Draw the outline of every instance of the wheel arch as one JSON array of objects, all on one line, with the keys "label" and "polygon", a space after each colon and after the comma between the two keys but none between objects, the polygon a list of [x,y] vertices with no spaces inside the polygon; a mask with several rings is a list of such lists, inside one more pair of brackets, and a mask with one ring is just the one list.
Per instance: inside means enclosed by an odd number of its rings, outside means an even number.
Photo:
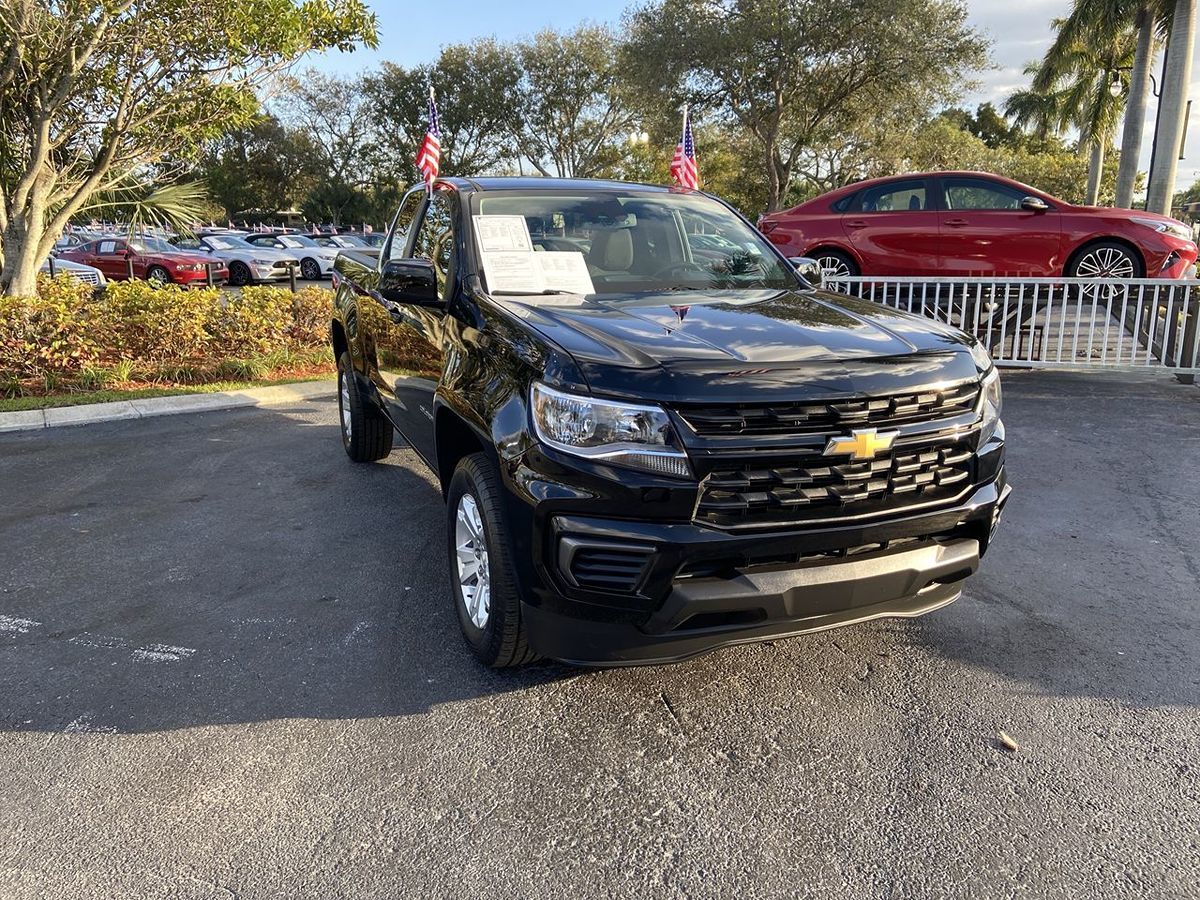
[{"label": "wheel arch", "polygon": [[438,403],[435,408],[435,440],[437,473],[443,497],[447,495],[451,479],[458,464],[463,458],[478,452],[483,452],[493,459],[495,455],[494,449],[489,447],[483,436],[456,411],[446,403]]},{"label": "wheel arch", "polygon": [[1127,238],[1115,235],[1092,236],[1083,241],[1069,253],[1064,263],[1062,271],[1063,277],[1067,277],[1066,273],[1071,271],[1076,261],[1091,248],[1100,244],[1111,243],[1119,244],[1131,252],[1141,268],[1141,274],[1137,277],[1147,277],[1148,266],[1146,257],[1138,246]]},{"label": "wheel arch", "polygon": [[852,248],[827,240],[822,240],[805,252],[805,256],[810,257],[814,257],[822,252],[832,252],[849,258],[861,273],[863,268],[862,260],[857,253]]}]

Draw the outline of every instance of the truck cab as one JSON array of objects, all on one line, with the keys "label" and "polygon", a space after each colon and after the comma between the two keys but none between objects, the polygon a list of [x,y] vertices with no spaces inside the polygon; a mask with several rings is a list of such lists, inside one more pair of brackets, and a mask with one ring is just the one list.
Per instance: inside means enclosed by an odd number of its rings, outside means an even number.
[{"label": "truck cab", "polygon": [[956,600],[989,545],[1008,496],[999,377],[987,353],[974,339],[945,325],[819,289],[730,206],[702,192],[616,182],[512,178],[440,179],[404,195],[379,253],[345,250],[337,258],[331,344],[337,363],[342,442],[352,461],[367,462],[388,456],[398,432],[438,478],[446,503],[446,543],[450,590],[464,637],[481,662],[491,666],[517,665],[543,656],[589,666],[669,662],[737,643],[795,635],[880,617],[920,615]]}]

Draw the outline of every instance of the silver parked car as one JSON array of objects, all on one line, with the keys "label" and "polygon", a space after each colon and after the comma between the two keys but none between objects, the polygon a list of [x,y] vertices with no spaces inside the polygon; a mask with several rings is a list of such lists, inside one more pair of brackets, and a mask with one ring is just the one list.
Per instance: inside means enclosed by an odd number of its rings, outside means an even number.
[{"label": "silver parked car", "polygon": [[243,237],[229,233],[203,235],[199,237],[177,237],[172,242],[180,249],[205,253],[226,263],[229,271],[229,284],[239,286],[260,282],[269,282],[289,279],[289,269],[300,267],[299,259],[292,253],[248,243]]},{"label": "silver parked car", "polygon": [[104,287],[107,282],[103,273],[100,269],[84,264],[65,259],[46,259],[40,268],[43,273],[66,273],[85,283],[98,288]]}]

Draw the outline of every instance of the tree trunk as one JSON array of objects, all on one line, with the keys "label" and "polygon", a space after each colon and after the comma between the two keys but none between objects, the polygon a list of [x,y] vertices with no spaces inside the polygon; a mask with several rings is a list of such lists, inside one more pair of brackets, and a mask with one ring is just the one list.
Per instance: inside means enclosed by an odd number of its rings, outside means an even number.
[{"label": "tree trunk", "polygon": [[1106,140],[1094,139],[1091,146],[1085,204],[1091,206],[1098,205],[1099,194],[1103,171],[1104,160],[1106,153]]},{"label": "tree trunk", "polygon": [[3,269],[0,275],[0,293],[10,296],[26,297],[33,296],[36,292],[36,280],[38,271],[43,260],[38,258],[37,249],[41,234],[33,234],[17,222],[10,221],[9,228],[4,232],[3,247]]},{"label": "tree trunk", "polygon": [[1154,165],[1150,175],[1146,209],[1165,215],[1170,215],[1174,193],[1179,152],[1185,128],[1185,116],[1191,73],[1192,58],[1196,26],[1196,0],[1176,0],[1174,15],[1168,42],[1166,70],[1164,76]]},{"label": "tree trunk", "polygon": [[1141,149],[1141,143],[1145,122],[1150,81],[1149,76],[1154,54],[1154,23],[1148,7],[1143,7],[1138,11],[1137,22],[1138,34],[1123,127],[1120,158],[1116,185],[1115,206],[1123,208],[1131,208]]}]

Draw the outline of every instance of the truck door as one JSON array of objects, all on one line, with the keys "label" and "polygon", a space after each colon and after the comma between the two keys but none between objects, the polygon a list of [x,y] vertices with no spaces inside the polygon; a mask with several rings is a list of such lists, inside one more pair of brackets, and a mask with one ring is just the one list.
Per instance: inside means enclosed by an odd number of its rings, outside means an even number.
[{"label": "truck door", "polygon": [[422,205],[424,190],[409,194],[402,203],[391,237],[381,253],[381,259],[418,258],[433,261],[435,267],[442,304],[437,306],[393,302],[380,297],[383,315],[374,318],[370,329],[374,336],[374,366],[371,375],[394,423],[415,450],[432,463],[436,461],[433,403],[435,393],[441,378],[445,354],[446,304],[456,283],[453,275],[456,259],[455,197],[447,192],[438,192],[428,201],[423,214],[414,221],[410,217],[402,251],[397,248],[403,217],[416,214]]}]

